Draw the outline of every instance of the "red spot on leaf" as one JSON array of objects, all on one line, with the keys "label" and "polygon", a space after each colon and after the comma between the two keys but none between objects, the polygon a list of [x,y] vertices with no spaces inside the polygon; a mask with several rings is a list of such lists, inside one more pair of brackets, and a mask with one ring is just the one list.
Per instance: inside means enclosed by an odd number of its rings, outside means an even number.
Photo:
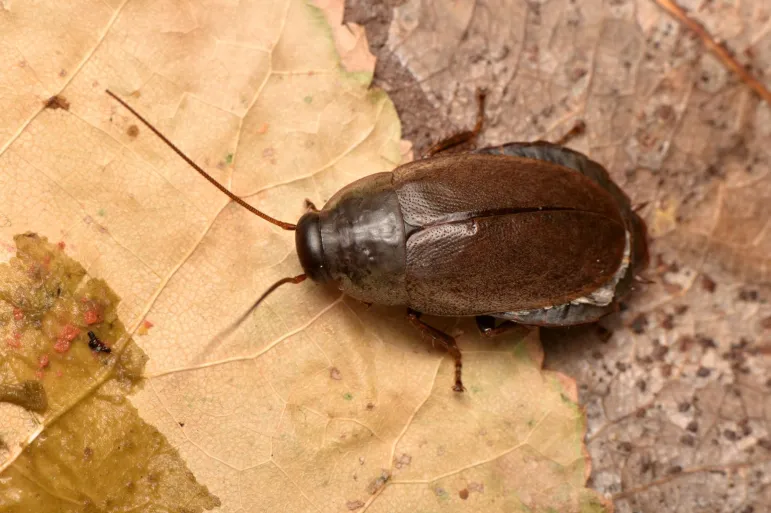
[{"label": "red spot on leaf", "polygon": [[8,346],[14,349],[17,349],[21,347],[21,333],[19,332],[15,332],[13,336],[14,337],[8,338],[6,342]]},{"label": "red spot on leaf", "polygon": [[58,242],[57,246],[60,250],[64,250],[66,246],[65,242],[63,241],[59,241],[61,242]]},{"label": "red spot on leaf", "polygon": [[38,369],[35,373],[35,375],[38,380],[42,380],[44,376],[44,371],[40,369]]},{"label": "red spot on leaf", "polygon": [[50,267],[51,260],[51,256],[50,254],[46,254],[44,258],[42,264],[45,269],[49,269]]},{"label": "red spot on leaf", "polygon": [[13,312],[14,319],[18,321],[23,320],[24,316],[24,311],[19,308],[15,308],[14,307]]},{"label": "red spot on leaf", "polygon": [[74,340],[80,333],[80,329],[71,324],[66,324],[60,333],[54,346],[54,350],[59,353],[66,353],[70,349],[72,340]]},{"label": "red spot on leaf", "polygon": [[140,326],[138,330],[139,335],[143,336],[147,334],[150,328],[151,328],[155,325],[150,321],[148,320],[144,320]]},{"label": "red spot on leaf", "polygon": [[62,354],[67,352],[70,348],[72,342],[60,339],[54,344],[53,350],[57,352]]},{"label": "red spot on leaf", "polygon": [[99,322],[99,315],[97,311],[93,309],[90,309],[84,313],[84,321],[89,325],[95,324]]},{"label": "red spot on leaf", "polygon": [[75,326],[71,324],[66,324],[60,333],[58,339],[63,340],[70,342],[76,338],[80,333],[80,329]]},{"label": "red spot on leaf", "polygon": [[41,369],[46,368],[49,366],[50,362],[49,356],[48,354],[44,354],[39,358],[39,362],[38,367]]}]

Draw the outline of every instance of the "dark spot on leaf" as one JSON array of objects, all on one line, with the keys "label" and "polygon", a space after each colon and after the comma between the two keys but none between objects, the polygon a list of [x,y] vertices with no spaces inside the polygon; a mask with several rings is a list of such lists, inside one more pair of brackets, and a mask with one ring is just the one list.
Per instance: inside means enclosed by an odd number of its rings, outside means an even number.
[{"label": "dark spot on leaf", "polygon": [[683,469],[682,466],[678,465],[674,465],[668,469],[667,472],[669,474],[677,474],[681,473]]},{"label": "dark spot on leaf", "polygon": [[394,462],[394,466],[398,469],[402,469],[402,468],[410,465],[412,458],[409,454],[403,453],[402,454],[398,459],[395,458]]},{"label": "dark spot on leaf", "polygon": [[711,373],[711,369],[705,367],[701,367],[697,370],[696,375],[699,377],[703,377],[701,378],[708,377]]},{"label": "dark spot on leaf", "polygon": [[342,376],[340,372],[336,367],[332,367],[330,370],[330,378],[334,380],[341,380]]},{"label": "dark spot on leaf", "polygon": [[688,352],[694,344],[696,342],[694,338],[688,335],[684,335],[679,338],[676,343],[678,347],[681,352]]},{"label": "dark spot on leaf", "polygon": [[458,495],[459,493],[459,497],[463,500],[467,500],[469,496],[469,492],[468,489],[464,488],[464,489],[459,490]]},{"label": "dark spot on leaf", "polygon": [[362,501],[360,500],[357,500],[353,501],[348,501],[346,502],[346,506],[349,511],[354,511],[362,508],[366,504]]},{"label": "dark spot on leaf", "polygon": [[687,402],[681,402],[678,406],[678,411],[682,413],[686,412],[691,409],[691,404]]},{"label": "dark spot on leaf", "polygon": [[128,127],[126,132],[129,137],[134,138],[138,136],[139,132],[137,125],[133,124]]},{"label": "dark spot on leaf", "polygon": [[758,440],[757,445],[761,447],[766,450],[771,451],[771,440],[767,438],[762,438]]},{"label": "dark spot on leaf", "polygon": [[4,402],[14,404],[32,412],[43,413],[47,408],[47,397],[45,389],[40,381],[32,380],[28,380],[15,384],[0,384],[0,403]]},{"label": "dark spot on leaf", "polygon": [[674,120],[675,116],[675,111],[673,107],[669,105],[660,105],[656,110],[656,116],[663,122],[668,122]]},{"label": "dark spot on leaf", "polygon": [[644,393],[647,389],[647,384],[645,380],[641,379],[637,381],[636,385],[640,391],[640,392]]},{"label": "dark spot on leaf", "polygon": [[59,109],[63,110],[68,111],[70,107],[70,104],[68,100],[62,96],[57,95],[48,99],[45,103],[45,108],[54,110]]},{"label": "dark spot on leaf", "polygon": [[690,434],[685,434],[680,437],[680,443],[687,446],[691,447],[695,446],[696,441],[694,436]]},{"label": "dark spot on leaf", "polygon": [[758,300],[758,294],[757,290],[746,290],[744,289],[739,292],[739,300],[747,302],[754,302]]},{"label": "dark spot on leaf", "polygon": [[368,493],[373,495],[379,491],[387,482],[390,479],[391,475],[389,471],[385,469],[383,469],[380,476],[371,481],[367,488]]},{"label": "dark spot on leaf", "polygon": [[648,320],[646,314],[640,314],[635,317],[631,324],[631,328],[635,334],[643,334],[648,324]]},{"label": "dark spot on leaf", "polygon": [[618,449],[621,451],[626,452],[628,453],[632,451],[633,447],[631,443],[627,441],[625,441],[618,444]]},{"label": "dark spot on leaf", "polygon": [[701,284],[702,288],[706,291],[710,293],[714,293],[716,289],[717,285],[715,281],[711,279],[708,275],[702,275]]},{"label": "dark spot on leaf", "polygon": [[698,430],[698,423],[695,421],[690,421],[686,427],[687,430],[693,433],[696,433]]}]

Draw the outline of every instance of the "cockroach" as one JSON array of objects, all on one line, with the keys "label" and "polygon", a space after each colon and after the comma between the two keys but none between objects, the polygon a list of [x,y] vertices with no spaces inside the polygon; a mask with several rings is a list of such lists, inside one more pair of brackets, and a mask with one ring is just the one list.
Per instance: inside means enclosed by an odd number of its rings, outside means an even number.
[{"label": "cockroach", "polygon": [[335,282],[344,293],[365,303],[406,306],[408,319],[421,333],[443,346],[455,360],[455,391],[463,391],[461,353],[454,338],[420,320],[421,314],[458,317],[474,316],[482,333],[492,337],[517,325],[564,326],[590,323],[617,309],[618,299],[630,291],[633,279],[648,265],[647,234],[645,224],[630,205],[630,201],[601,165],[580,153],[550,142],[512,143],[443,155],[444,150],[477,137],[484,119],[484,92],[479,92],[479,109],[475,128],[434,145],[426,157],[358,180],[340,189],[320,210],[307,201],[307,211],[296,224],[280,221],[252,207],[211,177],[120,98],[108,92],[204,177],[234,201],[274,225],[295,232],[296,252],[304,273],[275,282],[228,330],[236,328],[273,290],[286,283],[299,283],[308,278],[319,283]]}]

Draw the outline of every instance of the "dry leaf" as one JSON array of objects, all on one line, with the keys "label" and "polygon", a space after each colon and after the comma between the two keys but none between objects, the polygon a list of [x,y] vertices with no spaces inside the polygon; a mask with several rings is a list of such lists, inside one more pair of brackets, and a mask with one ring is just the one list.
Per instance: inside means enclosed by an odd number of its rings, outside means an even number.
[{"label": "dry leaf", "polygon": [[[479,145],[561,137],[579,119],[586,121],[587,133],[570,144],[602,163],[636,203],[650,202],[642,211],[652,232],[651,284],[641,284],[639,293],[625,302],[626,312],[604,322],[612,332],[597,338],[592,327],[548,333],[547,362],[577,378],[588,417],[593,486],[614,499],[618,511],[650,513],[715,511],[749,513],[771,510],[768,490],[771,443],[767,395],[771,384],[771,258],[771,109],[702,47],[701,41],[649,0],[531,2],[523,0],[407,0],[393,9],[357,1],[350,19],[367,21],[368,34],[380,44],[377,78],[391,94],[419,153],[438,132],[469,128],[474,117],[474,89],[480,86],[488,88],[487,125]],[[682,2],[678,1],[739,59],[771,89],[770,3],[766,2]]]},{"label": "dry leaf", "polygon": [[[126,402],[124,390],[96,419],[137,408],[147,437],[161,433],[194,476],[186,482],[204,497],[188,507],[196,511],[221,505],[221,511],[378,511],[463,510],[604,511],[596,494],[584,487],[589,468],[582,442],[585,426],[572,381],[556,373],[541,372],[542,355],[535,331],[524,339],[511,337],[492,343],[475,334],[473,323],[435,320],[460,334],[468,393],[460,396],[451,391],[453,365],[442,352],[427,346],[403,319],[403,311],[364,306],[311,283],[279,289],[231,338],[214,344],[211,338],[240,315],[272,281],[299,272],[292,234],[277,229],[231,203],[103,91],[108,87],[131,103],[191,157],[238,194],[278,218],[293,221],[302,213],[305,197],[320,205],[343,185],[359,177],[393,168],[409,150],[400,144],[400,125],[390,100],[382,91],[368,88],[373,63],[340,57],[337,49],[347,43],[326,21],[340,15],[340,3],[329,2],[335,15],[298,0],[228,3],[168,1],[55,3],[47,7],[7,2],[0,12],[0,218],[0,235],[6,260],[16,254],[12,236],[30,230],[66,245],[65,251],[91,276],[101,278],[121,299],[117,313],[147,357],[145,386]],[[50,400],[44,413],[29,404],[0,403],[3,485],[14,491],[26,477],[37,483],[56,482],[53,470],[76,475],[45,507],[118,507],[87,487],[101,483],[79,473],[62,435],[76,412],[103,397],[123,355],[132,354],[127,337],[120,335],[104,369],[89,366],[64,403]],[[43,362],[25,359],[18,372],[2,367],[1,382],[12,385]],[[63,456],[57,466],[38,456],[45,441]],[[60,392],[54,375],[43,374],[49,400]],[[88,355],[82,333],[68,332],[81,355]],[[44,506],[22,496],[15,508],[44,510]],[[6,344],[1,350],[5,362],[23,348]],[[80,448],[79,462],[100,455]],[[14,321],[10,309],[3,319],[8,330]],[[151,463],[133,463],[134,471],[147,470]]]}]

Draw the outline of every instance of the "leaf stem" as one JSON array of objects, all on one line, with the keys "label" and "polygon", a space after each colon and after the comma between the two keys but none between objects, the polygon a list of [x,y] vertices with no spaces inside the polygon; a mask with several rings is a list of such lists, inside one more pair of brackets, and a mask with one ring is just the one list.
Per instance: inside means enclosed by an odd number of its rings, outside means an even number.
[{"label": "leaf stem", "polygon": [[727,67],[731,70],[748,86],[752,89],[767,103],[771,106],[771,91],[748,71],[733,55],[731,51],[722,43],[717,40],[697,21],[691,18],[684,9],[671,0],[653,0],[656,4],[676,18],[684,25],[697,34],[701,39],[704,45]]}]

